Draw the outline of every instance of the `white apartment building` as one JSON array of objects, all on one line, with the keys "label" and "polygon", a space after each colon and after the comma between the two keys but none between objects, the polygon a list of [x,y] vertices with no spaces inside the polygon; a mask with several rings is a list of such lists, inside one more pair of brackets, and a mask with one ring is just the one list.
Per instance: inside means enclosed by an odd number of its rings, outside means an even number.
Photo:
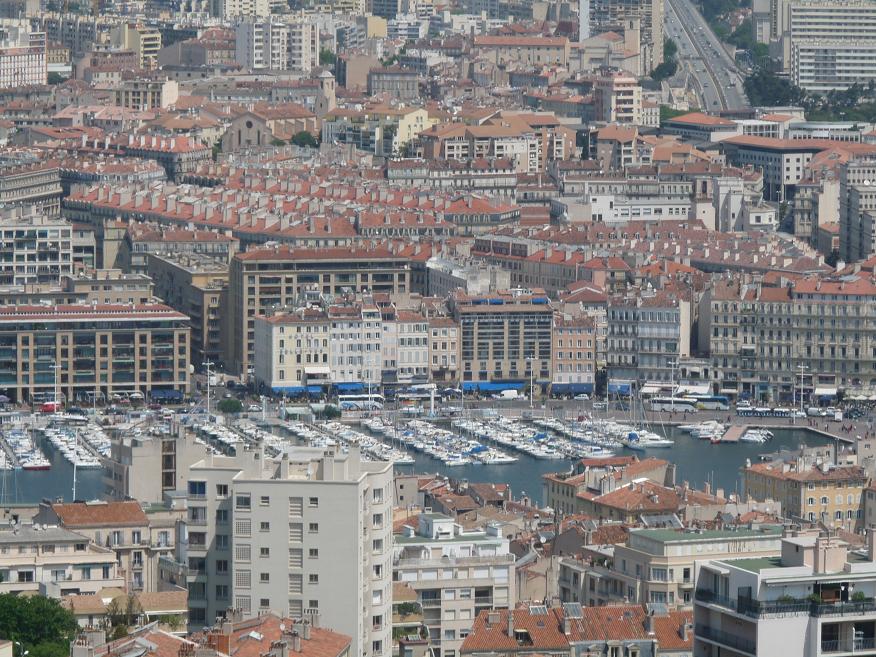
[{"label": "white apartment building", "polygon": [[418,601],[423,609],[424,623],[428,628],[432,645],[440,649],[441,657],[458,657],[463,640],[469,634],[475,618],[484,610],[513,608],[516,602],[515,579],[515,557],[509,550],[509,540],[500,536],[496,528],[490,526],[484,531],[464,531],[453,519],[438,513],[424,513],[418,517],[417,527],[405,526],[402,534],[396,536],[393,548],[393,580],[407,584],[417,592]]},{"label": "white apartment building", "polygon": [[225,20],[229,20],[240,17],[246,17],[263,18],[271,15],[269,0],[220,0],[217,4],[218,15]]},{"label": "white apartment building", "polygon": [[669,382],[677,372],[679,359],[690,356],[691,330],[691,302],[663,291],[643,291],[641,295],[626,297],[610,297],[608,306],[607,363],[609,370],[609,378],[638,381],[643,384],[650,382]]},{"label": "white apartment building", "polygon": [[876,79],[876,41],[848,41],[832,38],[830,39],[795,39],[791,40],[790,65],[791,81],[797,86],[811,93],[823,94],[831,90],[844,91],[855,83],[866,87],[869,82]]},{"label": "white apartment building", "polygon": [[396,316],[397,329],[398,333],[397,342],[398,347],[397,374],[398,381],[409,383],[424,382],[429,379],[429,327],[428,320],[418,312],[399,310]]},{"label": "white apartment building", "polygon": [[280,313],[267,317],[257,316],[254,321],[255,345],[253,359],[254,375],[257,383],[277,393],[301,393],[307,385],[322,385],[330,380],[330,361],[332,352],[330,336],[331,323],[326,313],[320,310],[303,308],[291,313]]},{"label": "white apartment building", "polygon": [[782,540],[780,556],[712,560],[698,563],[694,612],[694,657],[760,655],[793,655],[797,657],[818,657],[830,655],[873,654],[876,649],[876,551],[873,533],[868,534],[867,548],[855,551],[835,537],[793,532]]},{"label": "white apartment building", "polygon": [[245,69],[254,70],[287,70],[289,66],[289,30],[287,26],[269,17],[263,18],[249,17],[240,20],[235,28],[235,51],[236,59]]},{"label": "white apartment building", "polygon": [[318,24],[305,17],[286,22],[288,33],[288,69],[308,73],[319,64],[320,41]]},{"label": "white apartment building", "polygon": [[357,447],[341,454],[333,448],[292,448],[279,459],[266,459],[261,445],[239,449],[236,457],[211,456],[190,469],[188,539],[174,561],[167,559],[167,575],[185,578],[190,592],[190,628],[209,625],[231,605],[248,618],[271,610],[285,617],[300,618],[307,611],[319,614],[322,623],[353,638],[351,653],[365,657],[385,657],[391,653],[391,626],[392,464],[362,461]]},{"label": "white apartment building", "polygon": [[87,536],[52,525],[36,524],[18,524],[0,527],[0,594],[41,595],[57,598],[63,595],[94,594],[106,587],[125,587],[125,579],[119,572],[115,551],[93,543]]},{"label": "white apartment building", "polygon": [[616,123],[638,125],[643,125],[642,100],[642,89],[635,77],[622,72],[618,72],[597,78],[593,87],[593,96],[595,120]]},{"label": "white apartment building", "polygon": [[876,252],[876,241],[874,241],[874,226],[873,215],[869,212],[876,210],[876,168],[876,159],[848,161],[840,167],[839,212],[840,234],[840,252],[843,259],[848,262],[867,258]]},{"label": "white apartment building", "polygon": [[352,654],[379,657],[391,654],[391,620],[392,464],[362,461],[356,447],[343,454],[327,449],[299,448],[259,469],[241,472],[233,478],[232,592],[235,606],[248,615],[273,610],[290,617],[300,617],[307,608],[318,612],[325,625],[353,637]]},{"label": "white apartment building", "polygon": [[675,607],[689,607],[693,604],[696,562],[718,556],[722,558],[743,557],[772,557],[780,554],[782,528],[778,526],[766,526],[759,528],[740,527],[735,529],[713,530],[639,529],[631,531],[625,544],[614,546],[611,556],[602,563],[596,563],[572,557],[561,558],[559,565],[559,591],[563,602],[577,602],[589,606],[602,606],[626,601],[630,603],[660,603]]},{"label": "white apartment building", "polygon": [[43,283],[58,283],[62,275],[73,275],[73,228],[68,222],[36,214],[30,214],[28,208],[8,208],[0,218],[0,285],[21,285]]},{"label": "white apartment building", "polygon": [[45,32],[31,32],[26,23],[17,25],[3,24],[0,28],[0,89],[17,88],[34,85],[45,85],[47,80],[46,37]]},{"label": "white apartment building", "polygon": [[368,384],[378,386],[381,381],[381,370],[383,363],[381,348],[382,320],[380,310],[375,306],[332,306],[327,310],[331,322],[330,337],[331,349],[330,362],[331,380],[336,383],[351,382]]},{"label": "white apartment building", "polygon": [[[838,41],[859,47],[876,42],[876,5],[865,0],[771,0],[772,39],[771,54],[780,58],[786,71],[792,70],[792,51],[795,43],[819,41]],[[867,52],[863,48],[855,59],[860,62]],[[831,57],[827,52],[823,63],[829,67]]]}]

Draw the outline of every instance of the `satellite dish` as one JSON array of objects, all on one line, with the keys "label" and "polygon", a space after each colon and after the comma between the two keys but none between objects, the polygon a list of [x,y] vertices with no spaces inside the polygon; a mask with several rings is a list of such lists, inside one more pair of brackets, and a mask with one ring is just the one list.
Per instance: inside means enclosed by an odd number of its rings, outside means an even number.
[{"label": "satellite dish", "polygon": [[282,623],[279,625],[279,629],[281,633],[285,631],[286,627],[284,623]]},{"label": "satellite dish", "polygon": [[869,186],[871,183],[869,179],[865,179],[863,182],[863,183],[865,186]]}]

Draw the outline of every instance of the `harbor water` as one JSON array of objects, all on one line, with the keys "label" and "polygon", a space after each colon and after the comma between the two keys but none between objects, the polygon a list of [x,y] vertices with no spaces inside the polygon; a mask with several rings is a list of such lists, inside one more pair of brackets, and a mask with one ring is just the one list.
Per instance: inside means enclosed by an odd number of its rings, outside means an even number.
[{"label": "harbor water", "polygon": [[[701,488],[707,481],[713,489],[723,488],[727,494],[742,489],[743,485],[740,468],[744,467],[747,459],[756,462],[761,454],[796,449],[802,444],[813,446],[828,443],[825,437],[803,428],[795,429],[773,428],[774,438],[763,444],[741,442],[732,444],[712,444],[707,440],[698,439],[673,427],[662,428],[654,425],[653,430],[676,440],[672,448],[658,448],[635,452],[625,448],[618,451],[617,455],[635,455],[641,458],[654,457],[668,460],[676,464],[676,484],[686,480],[694,487]],[[476,464],[448,467],[427,455],[410,451],[416,462],[412,465],[396,465],[395,472],[439,474],[455,479],[476,482],[509,483],[516,499],[525,493],[538,504],[542,503],[542,475],[546,473],[568,471],[574,462],[570,459],[558,460],[540,460],[521,453],[513,453],[519,459],[516,463],[503,465],[488,465]]]},{"label": "harbor water", "polygon": [[[73,501],[73,466],[63,455],[43,438],[38,438],[37,442],[42,452],[52,462],[49,470],[5,470],[0,473],[0,501],[4,504],[18,504],[37,503],[44,498],[55,499],[61,498],[65,501]],[[101,498],[103,493],[103,468],[76,469],[76,499],[87,500]]]},{"label": "harbor water", "polygon": [[[774,438],[765,444],[744,443],[712,445],[708,440],[700,440],[672,427],[661,428],[655,425],[654,431],[666,434],[675,441],[674,447],[649,449],[643,452],[621,449],[617,454],[636,455],[640,458],[651,456],[672,461],[676,466],[676,482],[688,481],[691,485],[700,488],[708,481],[714,489],[723,488],[727,493],[742,489],[740,470],[748,459],[755,463],[762,454],[798,448],[801,444],[816,445],[827,442],[824,436],[811,432],[804,428],[792,429],[773,428]],[[499,465],[470,464],[449,467],[440,461],[425,454],[409,450],[415,464],[396,465],[398,473],[440,474],[458,480],[464,479],[474,482],[509,483],[515,499],[526,493],[537,505],[542,503],[542,475],[546,473],[568,471],[574,462],[570,459],[537,459],[519,452],[512,453],[519,459],[515,463]],[[6,504],[35,503],[44,498],[72,500],[73,466],[47,440],[39,439],[39,447],[51,462],[50,470],[7,470],[0,472],[0,501]],[[98,499],[103,495],[102,468],[77,469],[77,499]]]}]

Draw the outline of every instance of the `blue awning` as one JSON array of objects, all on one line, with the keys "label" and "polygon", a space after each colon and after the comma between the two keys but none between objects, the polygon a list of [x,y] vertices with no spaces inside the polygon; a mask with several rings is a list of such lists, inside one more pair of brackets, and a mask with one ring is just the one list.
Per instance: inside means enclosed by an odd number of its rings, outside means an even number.
[{"label": "blue awning", "polygon": [[306,390],[304,386],[279,386],[275,387],[272,387],[272,392],[276,394],[295,395],[299,395],[304,394],[305,390]]},{"label": "blue awning", "polygon": [[629,395],[631,394],[632,386],[631,382],[627,381],[609,381],[608,383],[607,390],[609,394],[616,394]]},{"label": "blue awning", "polygon": [[463,390],[467,392],[475,391],[486,392],[500,392],[506,390],[522,390],[525,385],[523,382],[463,382]]},{"label": "blue awning", "polygon": [[345,382],[343,383],[338,383],[334,386],[338,392],[359,392],[363,391],[365,387],[363,383],[355,382]]},{"label": "blue awning", "polygon": [[323,393],[323,388],[319,385],[309,385],[305,387],[308,394],[316,394],[318,395]]}]

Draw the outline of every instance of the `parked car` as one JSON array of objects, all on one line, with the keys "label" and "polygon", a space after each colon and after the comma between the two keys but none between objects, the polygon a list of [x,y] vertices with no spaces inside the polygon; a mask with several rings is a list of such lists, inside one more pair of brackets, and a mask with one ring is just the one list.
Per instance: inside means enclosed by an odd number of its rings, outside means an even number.
[{"label": "parked car", "polygon": [[583,401],[589,401],[590,397],[587,393],[581,393],[574,396],[574,400]]}]

